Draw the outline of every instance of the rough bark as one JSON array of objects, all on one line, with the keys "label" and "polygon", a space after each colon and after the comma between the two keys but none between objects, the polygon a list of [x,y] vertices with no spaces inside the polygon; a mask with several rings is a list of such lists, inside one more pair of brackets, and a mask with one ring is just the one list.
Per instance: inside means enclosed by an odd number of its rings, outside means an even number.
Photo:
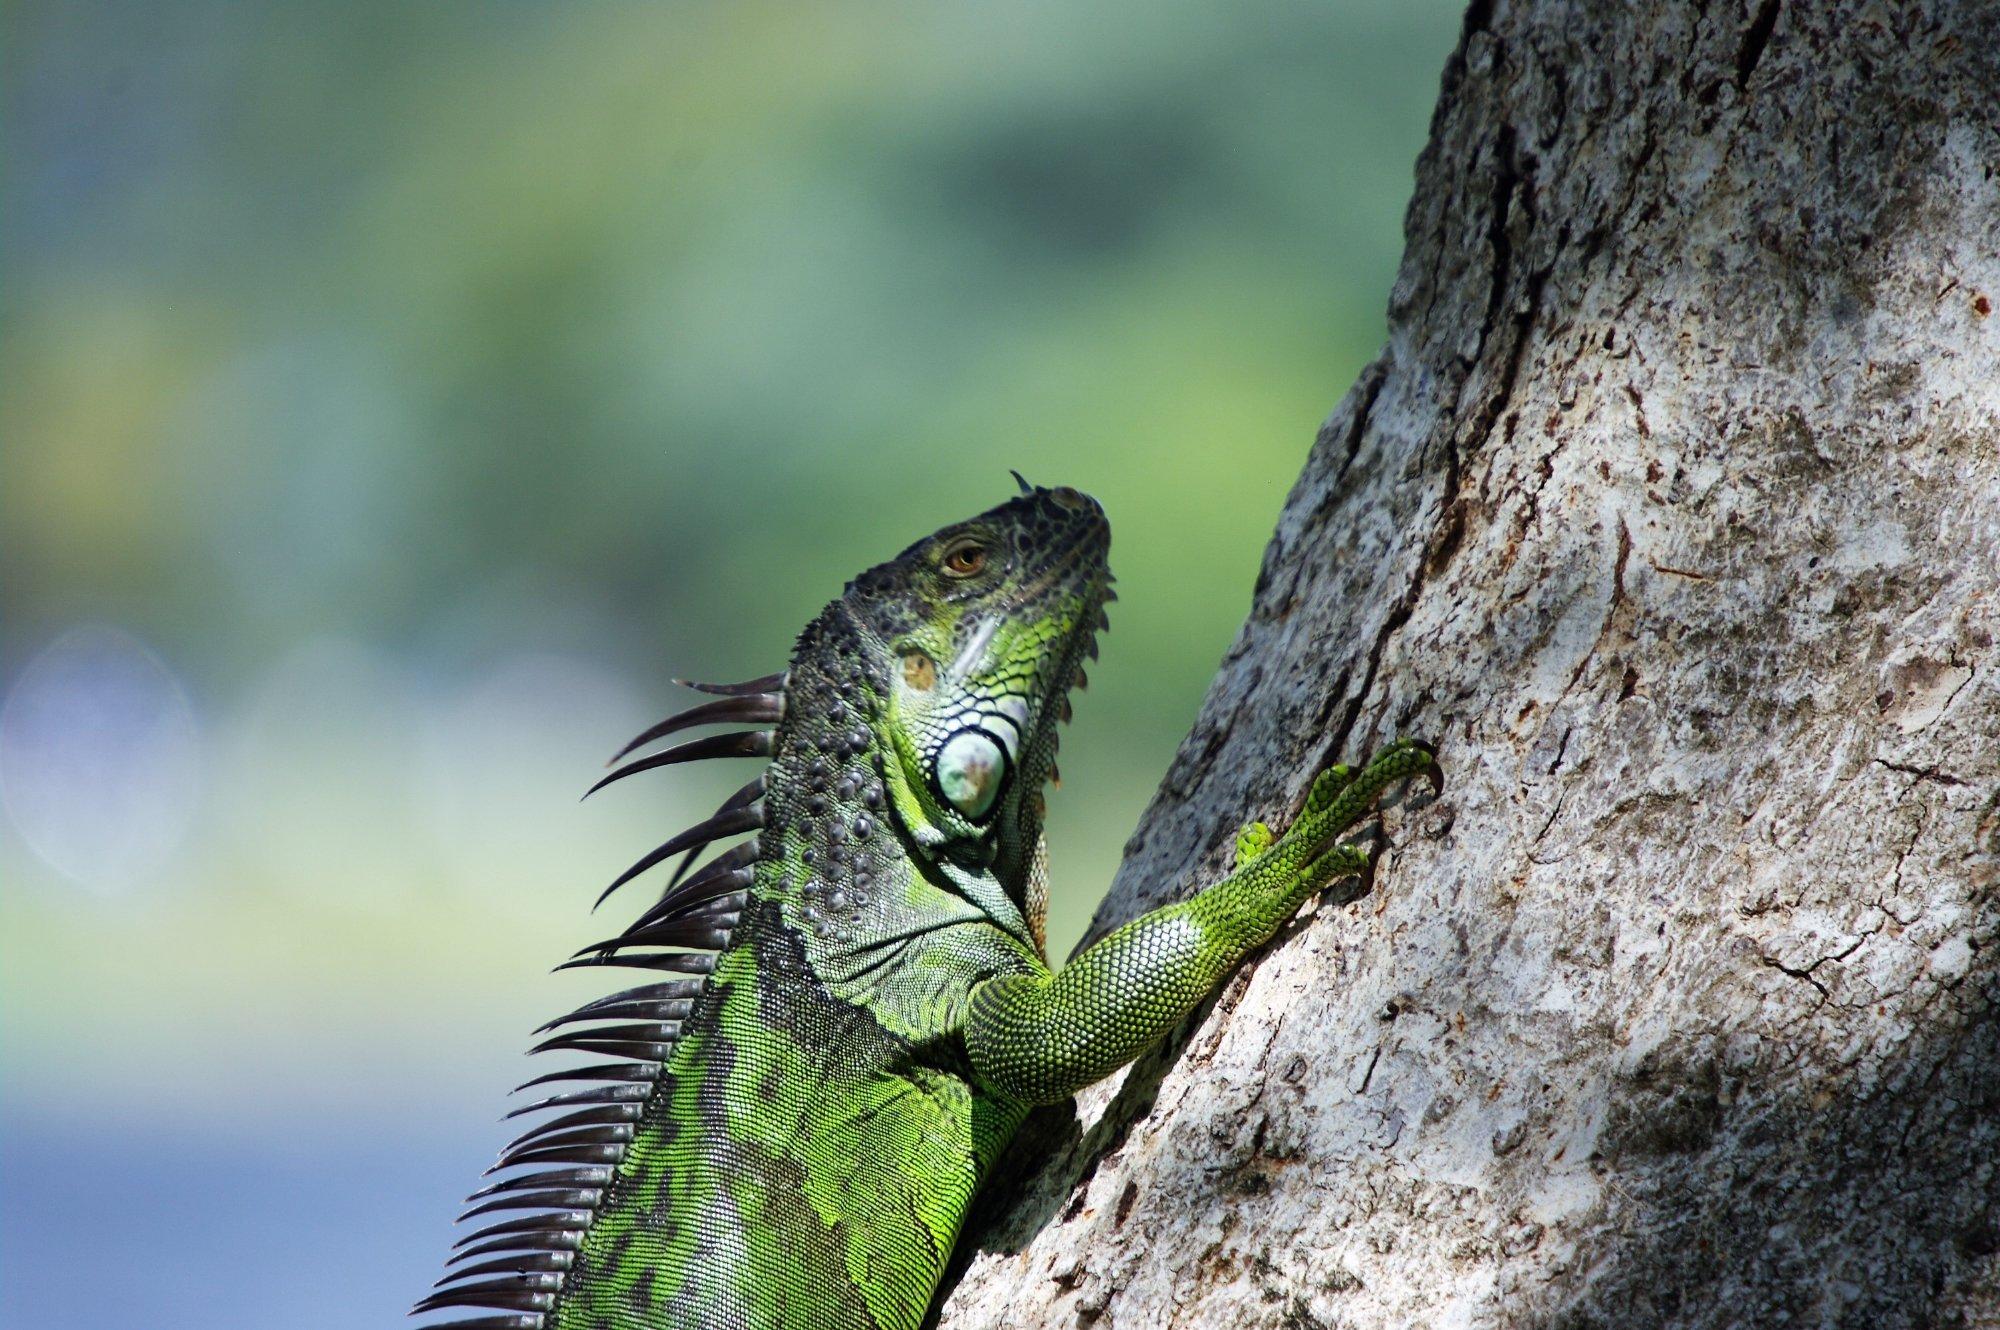
[{"label": "rough bark", "polygon": [[1409,732],[1436,741],[1451,782],[1442,800],[1385,815],[1393,845],[1371,898],[1303,916],[1168,1047],[1035,1127],[1018,1180],[991,1197],[944,1326],[1935,1326],[2000,1324],[2000,653],[2000,55],[2000,6],[1970,1],[1597,4],[1474,3],[1420,162],[1386,348],[1323,427],[1270,545],[1249,618],[1130,848],[1097,932],[1211,878],[1246,817],[1286,818],[1315,766]]}]

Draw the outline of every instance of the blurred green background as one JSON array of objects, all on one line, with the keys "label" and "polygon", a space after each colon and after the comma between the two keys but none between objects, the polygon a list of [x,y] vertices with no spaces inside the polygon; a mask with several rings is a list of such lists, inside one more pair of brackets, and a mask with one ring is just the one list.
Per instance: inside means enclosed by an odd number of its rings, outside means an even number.
[{"label": "blurred green background", "polygon": [[1259,554],[1318,424],[1376,348],[1414,161],[1459,13],[1448,0],[1065,5],[98,4],[5,7],[0,619],[0,1321],[25,1327],[388,1325],[437,1273],[456,1201],[508,1134],[496,1120],[530,1027],[604,985],[547,966],[607,929],[585,912],[598,886],[746,773],[664,775],[575,800],[619,742],[681,701],[669,677],[738,678],[782,667],[794,631],[856,571],[1012,492],[1006,468],[1097,494],[1112,515],[1122,600],[1068,740],[1053,816],[1056,951],[1078,936],[1246,607]]}]

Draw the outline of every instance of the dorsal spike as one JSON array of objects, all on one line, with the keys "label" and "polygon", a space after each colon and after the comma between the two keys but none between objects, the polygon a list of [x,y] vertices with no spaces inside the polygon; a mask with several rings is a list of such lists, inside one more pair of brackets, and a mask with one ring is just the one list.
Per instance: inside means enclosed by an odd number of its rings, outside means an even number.
[{"label": "dorsal spike", "polygon": [[485,1197],[512,1191],[557,1188],[586,1188],[599,1189],[609,1185],[613,1176],[612,1169],[601,1167],[588,1167],[547,1171],[539,1174],[521,1175],[489,1185],[469,1195],[466,1199],[469,1203]]},{"label": "dorsal spike", "polygon": [[529,1164],[578,1163],[601,1163],[615,1165],[623,1161],[625,1150],[625,1143],[612,1142],[603,1144],[545,1145],[513,1153],[487,1170],[487,1176],[506,1168]]},{"label": "dorsal spike", "polygon": [[[715,810],[717,815],[745,806],[763,796],[768,786],[768,771],[763,771],[736,791]],[[668,883],[668,891],[685,878],[700,857],[701,851],[699,847],[687,852],[676,867]]]},{"label": "dorsal spike", "polygon": [[595,1208],[601,1200],[602,1192],[596,1189],[574,1189],[537,1192],[507,1193],[486,1201],[463,1212],[454,1222],[461,1223],[483,1214],[519,1209]]},{"label": "dorsal spike", "polygon": [[691,741],[620,767],[597,782],[586,791],[585,798],[612,783],[638,773],[684,762],[717,757],[768,757],[772,751],[772,731],[759,730],[712,736]]},{"label": "dorsal spike", "polygon": [[737,924],[749,879],[749,870],[739,870],[734,877],[740,886],[711,901],[674,903],[670,906],[659,906],[619,935],[581,948],[577,955],[606,953],[623,948],[639,946],[679,947],[719,952],[727,943],[729,933]]},{"label": "dorsal spike", "polygon": [[778,672],[754,679],[732,684],[703,683],[684,679],[674,679],[676,684],[704,693],[730,696],[783,691],[787,676],[787,672]]},{"label": "dorsal spike", "polygon": [[[515,1162],[546,1150],[573,1150],[578,1146],[627,1146],[632,1143],[632,1124],[628,1122],[615,1122],[609,1126],[592,1126],[544,1138],[531,1146],[513,1146],[500,1152],[500,1161],[493,1169],[512,1168]],[[576,1210],[564,1210],[564,1214],[581,1214]]]},{"label": "dorsal spike", "polygon": [[604,1005],[628,1001],[650,1000],[657,1001],[692,999],[699,996],[703,987],[703,981],[696,979],[682,979],[646,984],[618,991],[598,1001]]},{"label": "dorsal spike", "polygon": [[566,1252],[542,1252],[521,1254],[473,1264],[451,1272],[434,1284],[432,1288],[441,1288],[448,1284],[467,1279],[499,1274],[553,1271],[562,1272],[569,1270],[575,1262],[574,1254]]},{"label": "dorsal spike", "polygon": [[593,911],[603,904],[619,887],[676,853],[703,846],[722,838],[761,829],[764,824],[764,805],[760,799],[739,808],[722,811],[674,836],[631,865],[607,886],[593,905]]},{"label": "dorsal spike", "polygon": [[516,1087],[511,1093],[518,1093],[536,1086],[562,1081],[585,1080],[600,1080],[618,1082],[652,1082],[658,1078],[658,1069],[630,1067],[624,1064],[590,1064],[540,1075]]},{"label": "dorsal spike", "polygon": [[716,959],[713,954],[704,952],[682,952],[635,956],[626,954],[589,956],[570,960],[553,968],[561,970],[611,966],[647,969],[703,975],[712,973]]},{"label": "dorsal spike", "polygon": [[692,948],[706,950],[719,950],[725,946],[736,921],[734,915],[713,915],[665,920],[642,927],[633,927],[617,937],[590,945],[585,951],[607,952],[621,948],[643,946]]},{"label": "dorsal spike", "polygon": [[540,1034],[578,1021],[619,1019],[664,1022],[677,1022],[686,1019],[692,1006],[692,999],[668,999],[664,1000],[636,1000],[618,1003],[592,1002],[588,1011],[582,1010],[564,1015],[542,1025],[533,1033]]},{"label": "dorsal spike", "polygon": [[[599,1125],[636,1123],[640,1118],[643,1106],[639,1104],[616,1104],[587,1108],[561,1115],[536,1125],[513,1140],[506,1148],[510,1149],[573,1129]],[[573,1206],[587,1202],[568,1202]]]},{"label": "dorsal spike", "polygon": [[538,1027],[533,1033],[540,1034],[577,1020],[591,1019],[608,1009],[635,1002],[671,1002],[690,1001],[699,994],[702,984],[697,978],[642,985],[617,992],[585,1004],[574,1011]]},{"label": "dorsal spike", "polygon": [[415,1315],[440,1308],[458,1306],[487,1307],[504,1310],[547,1312],[554,1310],[555,1296],[563,1277],[554,1273],[531,1273],[510,1278],[460,1286],[434,1293],[417,1304],[411,1314]]},{"label": "dorsal spike", "polygon": [[683,921],[721,929],[734,928],[734,922],[727,917],[739,915],[747,903],[749,888],[754,880],[754,873],[747,868],[733,870],[703,882],[701,896],[685,895],[659,903],[628,928],[626,936],[661,923]]},{"label": "dorsal spike", "polygon": [[447,1267],[481,1256],[502,1254],[511,1251],[577,1251],[581,1249],[582,1231],[546,1229],[512,1235],[469,1246],[447,1258]]},{"label": "dorsal spike", "polygon": [[552,1040],[540,1051],[565,1051],[630,1058],[636,1061],[651,1063],[663,1062],[673,1048],[673,1039],[655,1041],[598,1037],[586,1033],[564,1036],[560,1041]]},{"label": "dorsal spike", "polygon": [[580,1232],[586,1228],[591,1218],[591,1212],[584,1209],[574,1209],[501,1222],[486,1227],[458,1239],[453,1245],[453,1250],[461,1250],[476,1243],[503,1236],[529,1234],[547,1230]]},{"label": "dorsal spike", "polygon": [[580,1049],[600,1046],[606,1041],[630,1041],[670,1043],[679,1035],[679,1022],[650,1022],[645,1023],[607,1026],[570,1032],[552,1037],[529,1049],[530,1054],[565,1049]]},{"label": "dorsal spike", "polygon": [[716,899],[735,892],[748,890],[754,881],[754,867],[761,854],[761,844],[756,841],[749,841],[735,847],[712,860],[686,881],[667,889],[653,906],[634,923],[636,927],[676,915],[688,907]]},{"label": "dorsal spike", "polygon": [[434,1324],[425,1330],[546,1330],[546,1317],[540,1313],[512,1313]]},{"label": "dorsal spike", "polygon": [[736,791],[716,809],[718,813],[731,811],[746,806],[761,797],[767,788],[768,780],[768,772],[761,772]]},{"label": "dorsal spike", "polygon": [[776,724],[783,716],[783,694],[759,693],[729,696],[695,706],[654,724],[622,747],[606,765],[612,765],[635,750],[677,731],[709,724]]}]

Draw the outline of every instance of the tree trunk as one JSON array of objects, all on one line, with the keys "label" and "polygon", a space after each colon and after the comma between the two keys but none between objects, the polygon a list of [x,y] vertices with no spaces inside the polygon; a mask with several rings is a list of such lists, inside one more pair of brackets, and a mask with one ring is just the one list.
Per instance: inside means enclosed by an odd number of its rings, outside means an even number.
[{"label": "tree trunk", "polygon": [[1386,347],[1322,430],[1271,540],[1249,618],[1132,844],[1094,933],[1215,877],[1242,820],[1289,818],[1313,769],[1407,732],[1436,742],[1449,783],[1442,799],[1385,813],[1391,844],[1372,897],[1305,913],[1169,1046],[1035,1127],[1019,1180],[989,1198],[945,1327],[2000,1326],[2000,657],[2000,63],[2000,6],[1975,0],[1612,4],[1474,3],[1420,161]]}]

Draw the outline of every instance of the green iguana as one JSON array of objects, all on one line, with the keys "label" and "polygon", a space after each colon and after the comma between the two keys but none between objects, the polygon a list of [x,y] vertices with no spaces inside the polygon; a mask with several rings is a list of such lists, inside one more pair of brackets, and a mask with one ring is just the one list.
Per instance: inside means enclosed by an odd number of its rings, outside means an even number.
[{"label": "green iguana", "polygon": [[[1396,779],[1437,770],[1426,747],[1401,740],[1357,772],[1341,765],[1320,774],[1286,835],[1254,822],[1239,833],[1234,871],[1189,900],[1136,918],[1052,973],[1044,957],[1044,784],[1056,774],[1057,731],[1112,596],[1105,514],[1086,494],[1022,484],[1020,497],[923,540],[857,579],[802,632],[787,671],[737,685],[691,685],[717,697],[647,729],[619,757],[687,728],[724,722],[773,727],[695,739],[628,763],[598,783],[703,757],[769,757],[768,768],[705,820],[643,856],[605,894],[678,854],[684,857],[660,899],[628,929],[569,963],[640,967],[663,977],[591,1003],[543,1027],[563,1031],[538,1046],[620,1059],[553,1072],[527,1084],[587,1082],[515,1111],[555,1111],[508,1147],[464,1218],[510,1214],[460,1240],[452,1272],[415,1311],[477,1307],[499,1312],[451,1324],[488,1330],[915,1330],[925,1318],[973,1195],[1031,1106],[1058,1101],[1125,1064],[1163,1036],[1323,885],[1371,870],[1368,851],[1336,841]],[[705,845],[744,834],[750,838],[690,873]]]}]

